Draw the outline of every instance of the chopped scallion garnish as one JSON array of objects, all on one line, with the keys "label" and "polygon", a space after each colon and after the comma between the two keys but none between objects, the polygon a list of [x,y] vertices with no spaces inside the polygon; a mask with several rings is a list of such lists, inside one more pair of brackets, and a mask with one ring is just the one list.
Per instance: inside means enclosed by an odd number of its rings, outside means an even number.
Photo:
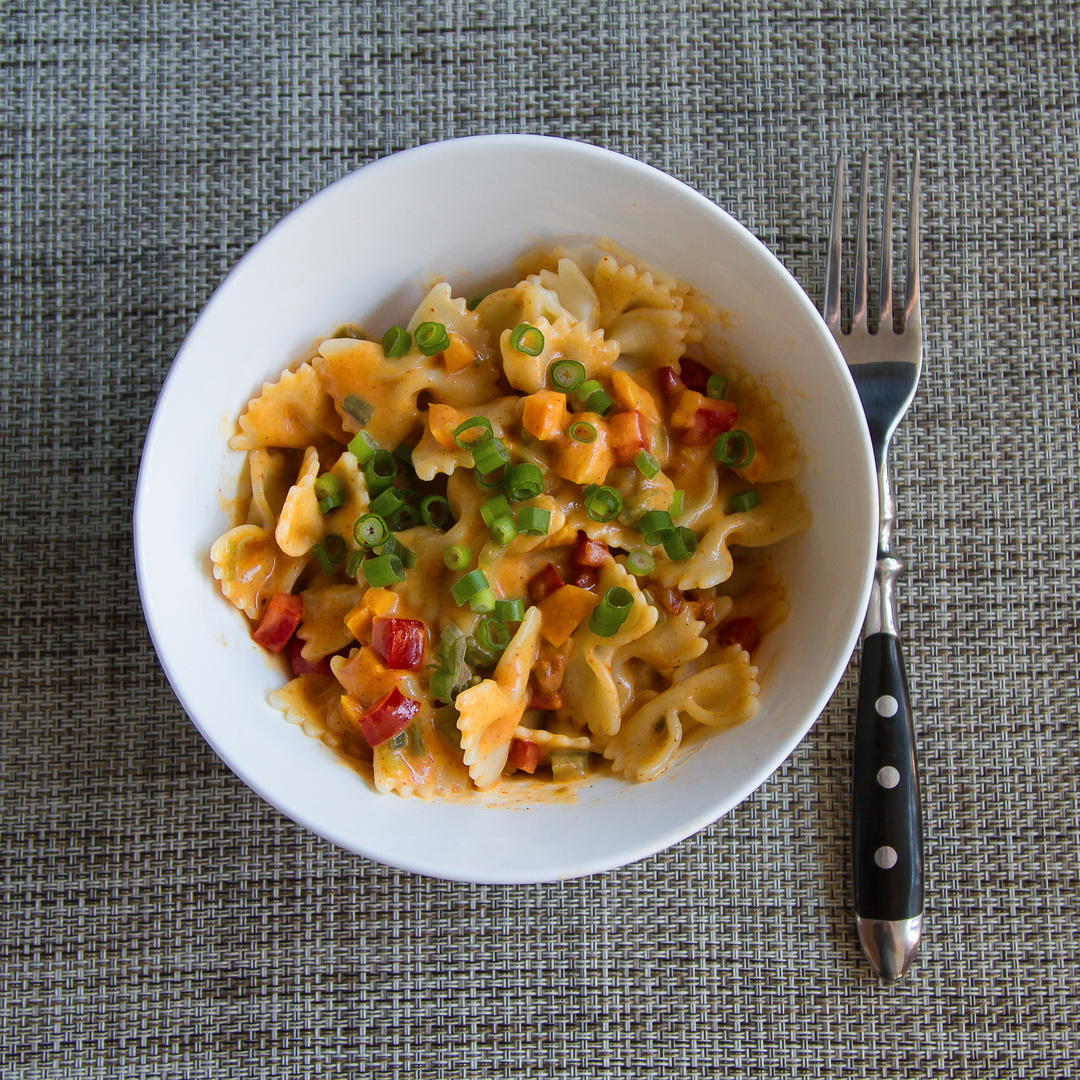
[{"label": "chopped scallion garnish", "polygon": [[575,442],[584,443],[591,443],[595,441],[597,437],[597,428],[591,422],[580,420],[572,424],[569,432],[571,437]]},{"label": "chopped scallion garnish", "polygon": [[367,550],[362,549],[350,549],[347,559],[346,568],[346,574],[351,577],[355,578],[367,554]]},{"label": "chopped scallion garnish", "polygon": [[716,461],[733,469],[739,469],[747,467],[753,460],[755,452],[753,443],[749,435],[744,431],[736,429],[721,433],[717,438],[714,446],[713,455]]},{"label": "chopped scallion garnish", "polygon": [[613,401],[604,391],[602,385],[596,380],[588,380],[580,385],[576,391],[577,400],[586,411],[590,411],[602,416],[612,407]]},{"label": "chopped scallion garnish", "polygon": [[603,523],[609,521],[622,511],[623,503],[620,493],[612,487],[606,486],[589,485],[585,491],[585,509],[588,516],[595,521]]},{"label": "chopped scallion garnish", "polygon": [[668,512],[673,519],[680,517],[684,511],[684,505],[685,491],[681,489],[676,489],[673,493]]},{"label": "chopped scallion garnish", "polygon": [[325,514],[331,510],[344,504],[346,496],[341,480],[335,475],[330,472],[317,478],[314,485],[314,492],[319,502],[320,511]]},{"label": "chopped scallion garnish", "polygon": [[475,613],[486,614],[494,610],[495,600],[495,596],[492,589],[490,587],[480,590],[474,594],[469,601],[470,610]]},{"label": "chopped scallion garnish", "polygon": [[706,393],[709,398],[720,400],[724,400],[727,391],[728,383],[727,379],[717,374],[713,374],[708,377],[707,384]]},{"label": "chopped scallion garnish", "polygon": [[363,399],[355,395],[347,394],[342,401],[342,407],[362,428],[369,422],[373,413],[373,407]]},{"label": "chopped scallion garnish", "polygon": [[424,524],[437,529],[442,529],[450,519],[450,506],[448,501],[445,497],[437,495],[428,495],[421,500],[420,507],[420,513],[421,519]]},{"label": "chopped scallion garnish", "polygon": [[673,530],[674,526],[670,515],[667,511],[653,510],[645,513],[638,523],[638,529],[645,543],[650,546],[655,546],[662,543],[665,536]]},{"label": "chopped scallion garnish", "polygon": [[401,543],[397,537],[392,534],[387,538],[382,550],[382,554],[391,554],[398,558],[406,570],[415,567],[417,560],[416,552]]},{"label": "chopped scallion garnish", "polygon": [[474,450],[485,442],[493,438],[492,422],[485,416],[473,416],[459,424],[453,432],[453,440],[459,448],[467,450]]},{"label": "chopped scallion garnish", "polygon": [[489,583],[486,575],[483,571],[476,569],[466,574],[451,586],[451,593],[454,600],[459,606],[467,602],[478,592],[489,587]]},{"label": "chopped scallion garnish", "polygon": [[389,522],[392,531],[398,532],[413,528],[420,524],[420,513],[416,507],[406,504],[396,510],[391,514]]},{"label": "chopped scallion garnish", "polygon": [[359,518],[354,525],[353,534],[356,542],[366,548],[374,548],[385,542],[389,534],[389,530],[385,521],[382,517],[374,513],[368,513]]},{"label": "chopped scallion garnish", "polygon": [[397,475],[397,463],[393,455],[388,451],[380,449],[375,451],[365,465],[363,471],[368,490],[370,496],[375,497],[391,486]]},{"label": "chopped scallion garnish", "polygon": [[688,528],[680,526],[674,529],[665,536],[663,542],[665,552],[672,561],[682,561],[692,557],[696,550],[697,544],[697,539],[693,531]]},{"label": "chopped scallion garnish", "polygon": [[472,450],[476,470],[483,475],[487,476],[509,463],[510,459],[509,449],[504,441],[498,438],[491,438]]},{"label": "chopped scallion garnish", "polygon": [[642,576],[648,574],[654,569],[655,563],[653,555],[648,551],[644,549],[635,549],[628,554],[627,559],[627,568],[636,576]]},{"label": "chopped scallion garnish", "polygon": [[614,585],[606,591],[599,604],[594,610],[590,619],[589,628],[593,633],[603,637],[611,637],[616,633],[625,621],[634,603],[633,595],[627,589]]},{"label": "chopped scallion garnish", "polygon": [[[492,652],[503,652],[511,639],[511,634],[503,621],[497,617],[488,616],[480,620],[477,629],[477,639],[481,646]],[[496,608],[500,601],[495,601]]]},{"label": "chopped scallion garnish", "polygon": [[339,535],[335,534],[328,534],[323,542],[315,544],[313,550],[321,567],[326,574],[332,574],[337,566],[344,560],[347,549],[346,541]]},{"label": "chopped scallion garnish", "polygon": [[524,598],[520,597],[509,599],[496,599],[493,615],[498,619],[504,622],[520,622],[524,617]]},{"label": "chopped scallion garnish", "polygon": [[578,388],[585,381],[586,369],[580,362],[567,359],[561,359],[550,364],[548,368],[548,380],[555,389],[565,392],[569,392]]},{"label": "chopped scallion garnish", "polygon": [[510,333],[509,342],[510,346],[516,350],[530,356],[538,356],[543,352],[545,341],[543,333],[536,327],[526,323],[521,323]]},{"label": "chopped scallion garnish", "polygon": [[551,514],[549,510],[538,507],[526,506],[518,509],[516,516],[518,532],[523,535],[547,535],[550,528]]},{"label": "chopped scallion garnish", "polygon": [[400,558],[393,554],[384,553],[378,556],[366,560],[362,565],[365,578],[370,586],[378,588],[403,581],[405,576],[405,568]]},{"label": "chopped scallion garnish", "polygon": [[635,466],[642,475],[649,479],[654,478],[660,470],[660,466],[657,458],[652,454],[643,450],[638,453],[635,459]]},{"label": "chopped scallion garnish", "polygon": [[453,571],[463,570],[468,565],[471,560],[471,554],[468,548],[462,545],[448,545],[443,552],[443,557],[444,565],[449,569]]},{"label": "chopped scallion garnish", "polygon": [[405,505],[405,496],[399,488],[388,487],[370,502],[370,511],[385,519],[389,519],[391,515]]},{"label": "chopped scallion garnish", "polygon": [[754,508],[760,504],[760,498],[756,488],[751,488],[746,490],[732,495],[730,501],[731,508],[733,512],[745,512]]},{"label": "chopped scallion garnish", "polygon": [[494,520],[490,526],[492,537],[499,546],[504,546],[516,537],[519,533],[512,517],[508,516],[502,516]]},{"label": "chopped scallion garnish", "polygon": [[432,356],[441,352],[449,346],[450,340],[448,332],[444,324],[437,322],[425,322],[417,326],[415,333],[416,344],[422,353],[427,356]]},{"label": "chopped scallion garnish", "polygon": [[370,459],[378,447],[374,439],[365,431],[360,431],[349,443],[347,449],[356,459],[360,466],[364,466]]},{"label": "chopped scallion garnish", "polygon": [[387,358],[399,358],[403,356],[410,350],[412,342],[412,335],[400,325],[393,325],[384,335],[382,339],[382,347],[384,354]]},{"label": "chopped scallion garnish", "polygon": [[530,462],[522,462],[509,469],[504,479],[503,484],[507,497],[514,502],[520,502],[540,495],[544,489],[544,478],[543,473],[539,466]]},{"label": "chopped scallion garnish", "polygon": [[505,517],[513,518],[513,512],[505,496],[500,495],[486,501],[480,508],[481,516],[485,524],[490,528],[498,518]]},{"label": "chopped scallion garnish", "polygon": [[496,469],[489,473],[484,473],[478,468],[474,469],[474,477],[479,489],[483,491],[492,491],[501,488],[506,471],[506,465],[501,465]]}]

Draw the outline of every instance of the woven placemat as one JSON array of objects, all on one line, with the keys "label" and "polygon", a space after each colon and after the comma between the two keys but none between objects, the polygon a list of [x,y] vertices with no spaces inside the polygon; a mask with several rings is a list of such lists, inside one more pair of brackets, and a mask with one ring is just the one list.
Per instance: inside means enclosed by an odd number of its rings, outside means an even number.
[{"label": "woven placemat", "polygon": [[[1077,624],[1071,569],[1077,544],[1077,369],[1071,322],[1080,212],[1080,44],[1075,4],[930,2],[823,9],[818,3],[526,3],[99,5],[80,2],[4,5],[0,110],[2,517],[6,621],[0,680],[3,833],[0,918],[0,1075],[6,1077],[301,1077],[322,1075],[588,1077],[1069,1077],[1080,1071],[1077,1028],[1078,817]],[[854,938],[846,863],[854,668],[807,739],[781,770],[735,812],[671,850],[620,871],[552,886],[480,887],[422,880],[341,852],[284,819],[241,784],[204,744],[169,691],[143,625],[132,568],[130,515],[140,448],[159,388],[188,326],[235,259],[286,211],[347,170],[416,143],[489,131],[530,131],[588,140],[662,167],[717,200],[776,251],[813,298],[820,297],[830,168],[838,152],[895,150],[902,171],[917,143],[923,154],[926,368],[918,399],[894,446],[901,515],[896,542],[910,563],[900,598],[926,798],[927,922],[920,960],[905,982],[888,987],[871,975]]]}]

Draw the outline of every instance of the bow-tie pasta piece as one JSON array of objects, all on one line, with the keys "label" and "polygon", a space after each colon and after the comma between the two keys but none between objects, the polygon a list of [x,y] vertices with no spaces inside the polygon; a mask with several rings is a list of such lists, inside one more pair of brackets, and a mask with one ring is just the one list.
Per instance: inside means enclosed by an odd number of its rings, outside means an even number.
[{"label": "bow-tie pasta piece", "polygon": [[535,357],[516,349],[511,343],[511,329],[504,330],[499,340],[504,371],[511,386],[526,394],[536,393],[546,388],[548,367],[554,359],[568,359],[583,364],[586,379],[606,379],[619,355],[618,345],[606,340],[603,331],[598,330],[590,333],[586,326],[564,316],[552,323],[540,317],[533,323],[544,335],[543,351]]},{"label": "bow-tie pasta piece", "polygon": [[692,721],[715,728],[727,728],[743,722],[756,714],[758,707],[757,669],[751,665],[747,653],[732,646],[710,667],[676,683],[645,704],[623,723],[621,730],[610,741],[603,754],[613,763],[613,770],[631,779],[644,780],[655,778],[669,767],[681,742],[686,721]]},{"label": "bow-tie pasta piece", "polygon": [[453,435],[461,424],[473,417],[484,417],[491,422],[493,436],[504,439],[509,432],[516,432],[520,425],[523,407],[523,400],[515,395],[499,398],[485,404],[461,409],[446,404],[433,402],[423,416],[424,426],[423,433],[412,454],[413,467],[421,481],[432,481],[438,474],[451,475],[458,467],[470,469],[475,466],[471,452],[458,446]]},{"label": "bow-tie pasta piece", "polygon": [[459,334],[469,345],[475,355],[475,362],[486,366],[489,371],[493,348],[493,338],[484,325],[476,311],[469,311],[465,299],[453,296],[449,283],[444,282],[434,285],[408,323],[406,329],[413,334],[421,323],[434,322],[442,324],[450,335]]},{"label": "bow-tie pasta piece", "polygon": [[491,679],[486,679],[459,694],[456,703],[459,713],[458,725],[465,764],[476,787],[484,791],[494,785],[499,778],[506,763],[510,745],[525,708],[529,674],[536,660],[539,642],[540,616],[538,608],[531,607],[501,657]]},{"label": "bow-tie pasta piece", "polygon": [[301,449],[325,441],[347,442],[347,437],[335,411],[334,404],[317,373],[310,363],[304,363],[294,372],[286,371],[277,382],[264,384],[260,395],[250,400],[246,410],[238,419],[239,433],[228,440],[231,449],[248,450],[269,447]]},{"label": "bow-tie pasta piece", "polygon": [[559,258],[556,271],[545,269],[528,278],[529,282],[555,294],[560,307],[590,332],[599,327],[600,305],[596,290],[580,268],[570,258]]},{"label": "bow-tie pasta piece", "polygon": [[298,478],[289,491],[277,521],[275,535],[279,548],[288,555],[296,557],[305,555],[326,537],[326,526],[314,488],[320,466],[319,455],[313,446],[306,450]]},{"label": "bow-tie pasta piece", "polygon": [[303,600],[303,618],[296,635],[304,642],[301,654],[304,660],[313,662],[344,649],[355,639],[344,617],[359,604],[364,587],[359,585],[326,585],[307,589],[300,594]]},{"label": "bow-tie pasta piece", "polygon": [[219,582],[223,596],[244,612],[252,621],[260,617],[274,594],[290,592],[307,562],[307,557],[293,558],[282,552],[276,543],[272,532],[257,525],[241,525],[227,532],[213,544],[210,554],[215,579]]},{"label": "bow-tie pasta piece", "polygon": [[283,687],[271,693],[267,699],[271,706],[284,714],[287,721],[301,727],[307,736],[318,739],[331,749],[342,749],[344,742],[343,737],[346,727],[341,708],[341,686],[332,675],[307,674],[292,679]]},{"label": "bow-tie pasta piece", "polygon": [[350,547],[355,547],[354,528],[357,520],[368,512],[369,502],[368,491],[357,460],[352,453],[347,451],[341,454],[329,472],[341,482],[345,500],[342,505],[332,510],[323,517],[327,535],[334,534],[342,537]]},{"label": "bow-tie pasta piece", "polygon": [[493,343],[499,341],[504,333],[512,330],[522,323],[537,325],[544,323],[553,323],[570,315],[559,302],[557,294],[537,283],[525,280],[510,288],[495,291],[486,296],[477,306],[475,314],[488,332]]},{"label": "bow-tie pasta piece", "polygon": [[446,739],[439,729],[429,708],[424,704],[402,737],[380,744],[373,752],[374,779],[377,790],[383,793],[393,792],[401,797],[419,796],[424,799],[459,796],[470,788],[470,778],[458,752]]},{"label": "bow-tie pasta piece", "polygon": [[558,715],[585,723],[593,733],[610,736],[619,730],[621,719],[621,704],[617,686],[611,669],[613,657],[617,649],[647,634],[657,622],[658,612],[651,606],[632,575],[619,563],[611,561],[602,568],[596,594],[603,595],[609,588],[618,586],[626,589],[633,598],[633,606],[619,630],[609,638],[594,634],[585,623],[573,636],[573,646],[567,664],[562,686],[564,705]]},{"label": "bow-tie pasta piece", "polygon": [[248,514],[248,523],[258,525],[266,529],[274,529],[295,474],[295,466],[290,470],[290,455],[287,451],[272,449],[256,449],[248,452],[248,458],[251,492]]}]

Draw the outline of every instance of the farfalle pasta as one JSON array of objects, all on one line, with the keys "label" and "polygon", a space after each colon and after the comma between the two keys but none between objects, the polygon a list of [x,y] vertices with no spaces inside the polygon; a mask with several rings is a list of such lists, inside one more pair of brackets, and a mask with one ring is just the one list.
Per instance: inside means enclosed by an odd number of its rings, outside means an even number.
[{"label": "farfalle pasta", "polygon": [[766,549],[807,526],[811,517],[797,486],[799,447],[778,403],[748,372],[705,355],[702,298],[672,278],[611,247],[573,252],[549,247],[520,260],[516,282],[474,301],[455,295],[449,283],[435,284],[409,322],[373,339],[345,327],[247,403],[229,446],[248,455],[246,518],[212,545],[211,562],[223,596],[246,615],[258,645],[287,657],[292,678],[269,699],[289,720],[366,770],[378,791],[432,798],[489,790],[514,773],[562,783],[604,768],[631,781],[649,780],[670,768],[691,730],[728,728],[755,715],[760,695],[753,655],[761,637],[787,616],[786,593]]}]

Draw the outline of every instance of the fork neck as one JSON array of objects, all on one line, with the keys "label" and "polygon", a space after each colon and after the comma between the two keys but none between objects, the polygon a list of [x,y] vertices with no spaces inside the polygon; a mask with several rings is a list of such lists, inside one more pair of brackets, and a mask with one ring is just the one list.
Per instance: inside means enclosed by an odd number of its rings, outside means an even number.
[{"label": "fork neck", "polygon": [[878,553],[873,584],[864,629],[865,635],[884,632],[898,637],[898,632],[893,595],[895,582],[904,565],[891,551],[891,531],[895,516],[895,503],[892,492],[889,466],[886,452],[880,455],[878,473],[879,513]]}]

